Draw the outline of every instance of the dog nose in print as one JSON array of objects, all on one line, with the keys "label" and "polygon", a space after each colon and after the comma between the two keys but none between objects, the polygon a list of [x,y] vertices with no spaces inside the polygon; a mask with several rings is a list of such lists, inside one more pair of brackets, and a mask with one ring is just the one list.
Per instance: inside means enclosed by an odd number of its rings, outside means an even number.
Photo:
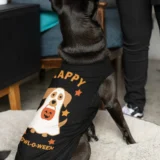
[{"label": "dog nose in print", "polygon": [[54,100],[52,100],[52,104],[55,104],[57,102]]},{"label": "dog nose in print", "polygon": [[57,103],[57,101],[55,100],[51,100],[49,104],[50,106],[55,107],[56,107]]}]

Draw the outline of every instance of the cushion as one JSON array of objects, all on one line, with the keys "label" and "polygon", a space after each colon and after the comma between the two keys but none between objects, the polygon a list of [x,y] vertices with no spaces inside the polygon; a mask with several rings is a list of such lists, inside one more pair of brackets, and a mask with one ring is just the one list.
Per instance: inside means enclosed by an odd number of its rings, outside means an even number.
[{"label": "cushion", "polygon": [[110,8],[117,7],[116,4],[116,0],[99,0],[102,2],[107,2],[107,7]]},{"label": "cushion", "polygon": [[47,30],[53,27],[59,23],[58,17],[56,13],[52,12],[44,12],[44,11],[40,13],[40,31],[42,32]]},{"label": "cushion", "polygon": [[35,4],[39,4],[40,5],[40,9],[44,11],[52,11],[51,5],[49,0],[12,0],[12,2],[19,3],[26,3]]},{"label": "cushion", "polygon": [[41,56],[44,57],[51,57],[57,55],[59,54],[57,54],[58,50],[58,47],[62,40],[62,37],[60,29],[60,25],[59,24],[46,31],[41,34]]},{"label": "cushion", "polygon": [[[131,130],[133,136],[137,142],[136,144],[132,145],[127,145],[123,140],[121,133],[116,125],[110,116],[107,111],[99,111],[94,121],[96,127],[97,135],[100,141],[96,142],[91,142],[91,148],[92,152],[90,160],[159,160],[160,156],[160,126],[141,120],[130,117],[124,116]],[[4,122],[0,124],[0,151],[5,150],[11,150],[12,152],[6,160],[13,160],[15,156],[16,150],[19,142],[26,128],[35,114],[35,110],[29,111],[8,111],[0,113],[0,122]]]},{"label": "cushion", "polygon": [[120,20],[118,10],[115,8],[108,8],[107,10],[106,8],[105,16],[106,26],[106,30],[107,46],[109,48],[113,48],[122,47],[123,42],[122,39],[122,33],[120,24]]}]

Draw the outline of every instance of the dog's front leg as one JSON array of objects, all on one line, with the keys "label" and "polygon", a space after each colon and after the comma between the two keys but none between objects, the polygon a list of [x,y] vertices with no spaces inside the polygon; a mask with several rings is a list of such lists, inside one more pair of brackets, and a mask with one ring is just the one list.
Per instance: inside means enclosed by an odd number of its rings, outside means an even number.
[{"label": "dog's front leg", "polygon": [[115,78],[115,74],[112,74],[112,75],[108,77],[100,87],[99,90],[99,94],[105,106],[105,109],[107,109],[113,119],[121,131],[125,140],[128,143],[126,144],[131,144],[135,143],[135,142],[131,134],[127,124],[124,118],[120,104],[117,99],[116,96],[116,87]]},{"label": "dog's front leg", "polygon": [[117,125],[121,131],[123,135],[123,137],[127,144],[134,144],[135,142],[135,141],[132,136],[130,132],[129,128],[124,118],[120,105],[117,99],[114,99],[114,100],[111,106],[110,105],[106,108],[110,114],[111,116],[114,120]]}]

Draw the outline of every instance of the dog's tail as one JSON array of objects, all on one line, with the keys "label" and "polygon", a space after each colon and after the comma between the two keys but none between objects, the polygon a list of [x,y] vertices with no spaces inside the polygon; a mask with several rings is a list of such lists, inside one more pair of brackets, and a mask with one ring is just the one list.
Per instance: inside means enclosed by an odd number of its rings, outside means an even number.
[{"label": "dog's tail", "polygon": [[5,160],[9,155],[11,151],[0,151],[0,160]]}]

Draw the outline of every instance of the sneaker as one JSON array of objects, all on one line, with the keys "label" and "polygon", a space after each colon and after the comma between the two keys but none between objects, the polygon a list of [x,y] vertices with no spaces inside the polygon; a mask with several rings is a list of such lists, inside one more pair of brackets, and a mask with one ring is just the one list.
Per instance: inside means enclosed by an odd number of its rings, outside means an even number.
[{"label": "sneaker", "polygon": [[132,106],[131,104],[127,104],[122,108],[122,112],[127,115],[132,116],[136,118],[142,118],[143,117],[143,113],[141,112],[140,111],[138,107],[139,106]]}]

